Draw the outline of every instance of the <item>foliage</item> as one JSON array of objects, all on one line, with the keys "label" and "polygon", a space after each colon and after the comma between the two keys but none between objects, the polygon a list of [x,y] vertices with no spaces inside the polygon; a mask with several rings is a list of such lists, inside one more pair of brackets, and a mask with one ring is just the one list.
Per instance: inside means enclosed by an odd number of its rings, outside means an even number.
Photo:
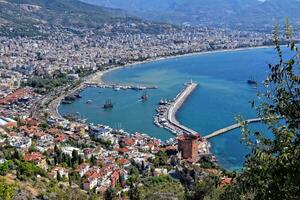
[{"label": "foliage", "polygon": [[167,165],[168,161],[168,156],[166,152],[160,151],[155,155],[155,156],[154,160],[152,162],[155,167],[163,166]]},{"label": "foliage", "polygon": [[15,193],[15,186],[11,184],[6,183],[4,179],[1,179],[0,182],[0,199],[7,200],[11,200],[13,197]]},{"label": "foliage", "polygon": [[151,177],[142,181],[143,186],[140,187],[138,186],[131,189],[130,194],[133,198],[134,199],[165,199],[184,199],[184,189],[180,182],[174,180],[169,176],[160,176],[156,177]]},{"label": "foliage", "polygon": [[13,161],[9,160],[10,161],[7,161],[2,164],[0,164],[0,174],[1,176],[5,176],[12,167],[13,165]]},{"label": "foliage", "polygon": [[17,168],[17,172],[19,173],[19,177],[17,177],[21,179],[27,177],[32,177],[38,175],[40,175],[46,177],[47,175],[47,173],[42,169],[34,164],[30,162],[25,162],[17,160],[16,162]]},{"label": "foliage", "polygon": [[200,200],[205,199],[203,198],[209,199],[213,196],[216,195],[216,191],[218,190],[219,177],[214,175],[210,175],[206,177],[201,181],[199,182],[194,184],[191,189],[187,189],[186,187],[186,199],[193,200]]},{"label": "foliage", "polygon": [[67,77],[65,73],[63,73],[56,71],[58,72],[54,72],[53,76],[45,75],[43,77],[36,75],[38,76],[34,76],[28,80],[25,84],[27,86],[29,86],[35,88],[37,92],[41,93],[45,93],[46,90],[48,92],[60,86],[62,86],[66,84],[67,82]]},{"label": "foliage", "polygon": [[[265,90],[260,96],[264,101],[259,105],[254,105],[258,111],[258,115],[264,119],[264,123],[269,127],[273,134],[273,138],[267,138],[263,133],[255,132],[254,134],[256,141],[249,139],[252,134],[246,124],[243,128],[243,132],[245,137],[245,142],[251,149],[251,154],[247,156],[242,173],[236,178],[237,183],[232,186],[227,188],[221,199],[289,199],[300,199],[300,105],[300,54],[295,43],[292,39],[292,30],[287,21],[285,33],[286,39],[290,41],[288,45],[290,51],[291,58],[286,60],[283,55],[283,51],[279,43],[279,29],[276,27],[274,31],[274,41],[278,55],[279,61],[276,65],[269,65],[270,73],[268,77],[264,82]],[[282,116],[282,120],[277,118]]]},{"label": "foliage", "polygon": [[200,166],[200,167],[205,168],[215,168],[217,167],[215,163],[211,161],[211,157],[209,156],[205,156],[203,157],[199,160]]}]

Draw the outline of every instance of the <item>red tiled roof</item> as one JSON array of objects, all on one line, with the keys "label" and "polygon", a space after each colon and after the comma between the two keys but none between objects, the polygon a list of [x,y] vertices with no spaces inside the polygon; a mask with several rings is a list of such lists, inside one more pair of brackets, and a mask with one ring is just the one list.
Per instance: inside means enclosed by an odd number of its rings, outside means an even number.
[{"label": "red tiled roof", "polygon": [[232,178],[222,178],[221,182],[220,183],[221,188],[223,186],[232,184],[233,180]]},{"label": "red tiled roof", "polygon": [[120,160],[119,158],[117,162],[122,165],[125,165],[129,163],[129,160],[124,158],[120,158]]},{"label": "red tiled roof", "polygon": [[128,146],[132,146],[134,143],[134,141],[130,138],[125,138],[121,141],[124,142],[125,145]]},{"label": "red tiled roof", "polygon": [[3,105],[11,103],[18,100],[19,99],[24,97],[28,95],[28,94],[32,94],[32,90],[28,88],[21,88],[23,89],[18,89],[11,94],[10,94],[5,97],[1,99],[0,100],[0,104],[4,104]]},{"label": "red tiled roof", "polygon": [[118,151],[120,153],[125,153],[129,151],[129,149],[125,147],[126,148],[117,148],[116,151]]},{"label": "red tiled roof", "polygon": [[44,157],[41,153],[37,152],[34,152],[30,153],[26,153],[24,157],[24,160],[27,161],[39,161],[44,159]]}]

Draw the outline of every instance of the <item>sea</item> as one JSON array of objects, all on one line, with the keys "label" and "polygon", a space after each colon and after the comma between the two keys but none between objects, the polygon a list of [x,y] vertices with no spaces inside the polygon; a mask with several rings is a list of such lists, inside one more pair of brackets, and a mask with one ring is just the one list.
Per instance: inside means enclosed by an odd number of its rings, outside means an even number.
[{"label": "sea", "polygon": [[[214,131],[236,123],[236,117],[241,115],[245,118],[256,118],[256,112],[251,106],[250,101],[260,102],[257,94],[263,87],[255,88],[247,83],[247,80],[252,78],[261,83],[267,76],[269,72],[268,64],[274,64],[278,59],[274,48],[256,48],[243,50],[209,53],[170,58],[131,66],[112,71],[104,75],[103,79],[109,83],[119,83],[139,85],[158,86],[158,89],[146,90],[149,98],[146,102],[139,101],[144,91],[104,89],[89,87],[81,92],[82,97],[71,104],[59,105],[59,111],[62,115],[75,113],[82,118],[86,118],[89,123],[109,125],[114,128],[123,129],[130,133],[141,132],[165,141],[173,137],[173,134],[154,125],[153,121],[159,101],[163,99],[173,99],[183,88],[185,83],[192,81],[198,83],[199,87],[195,90],[176,114],[178,121],[204,136]],[[246,156],[250,151],[242,142],[242,134],[240,128],[208,140],[212,143],[212,153],[216,156],[220,166],[228,170],[241,170]],[[264,125],[257,123],[250,126],[251,131],[260,131],[266,133],[270,131]],[[101,107],[109,99],[114,104],[114,108],[110,110],[105,110]],[[87,100],[91,100],[92,104],[87,104]]]}]

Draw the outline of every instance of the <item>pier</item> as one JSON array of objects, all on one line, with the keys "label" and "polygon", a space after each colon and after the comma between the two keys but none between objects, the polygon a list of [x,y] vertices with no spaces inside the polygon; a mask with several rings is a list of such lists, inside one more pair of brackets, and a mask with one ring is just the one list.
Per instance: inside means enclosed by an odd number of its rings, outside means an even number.
[{"label": "pier", "polygon": [[158,89],[158,87],[156,86],[151,86],[135,85],[119,84],[111,84],[95,83],[91,83],[89,82],[84,84],[89,87],[109,88],[117,90],[123,89],[121,90],[126,90],[130,89],[131,90],[143,90]]},{"label": "pier", "polygon": [[262,121],[262,118],[255,118],[253,119],[249,119],[242,122],[238,123],[232,125],[218,130],[213,132],[213,133],[210,134],[203,137],[205,139],[210,139],[214,137],[218,136],[227,132],[231,131],[240,127],[244,124],[254,123]]},{"label": "pier", "polygon": [[185,88],[179,93],[173,101],[169,101],[162,104],[157,110],[158,114],[154,117],[154,123],[158,126],[164,128],[177,135],[186,134],[198,134],[197,132],[181,124],[176,118],[176,113],[180,108],[186,100],[198,86],[198,84],[194,83],[190,83],[186,84]]}]

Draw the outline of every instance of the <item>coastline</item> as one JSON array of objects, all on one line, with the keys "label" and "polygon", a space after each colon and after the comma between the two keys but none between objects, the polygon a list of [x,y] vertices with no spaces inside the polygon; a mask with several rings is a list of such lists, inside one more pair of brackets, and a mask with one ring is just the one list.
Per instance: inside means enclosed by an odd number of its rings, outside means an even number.
[{"label": "coastline", "polygon": [[51,116],[55,119],[63,120],[67,120],[60,114],[58,109],[64,97],[68,95],[76,92],[85,88],[85,83],[95,80],[97,80],[98,83],[103,84],[106,82],[103,79],[104,75],[113,71],[125,68],[129,68],[138,65],[148,63],[165,60],[179,58],[198,55],[202,55],[220,53],[233,52],[246,50],[261,49],[267,48],[271,48],[274,46],[258,46],[256,47],[250,47],[231,49],[222,49],[209,51],[195,52],[177,55],[163,56],[152,58],[142,61],[138,61],[126,64],[125,65],[113,66],[103,71],[98,71],[85,77],[83,82],[76,86],[71,90],[66,93],[64,93],[57,97],[52,100],[49,104],[49,108],[48,108],[50,115]]},{"label": "coastline", "polygon": [[133,67],[137,65],[149,63],[153,62],[179,58],[193,56],[200,55],[213,54],[218,53],[235,52],[239,51],[248,50],[260,49],[271,48],[275,46],[258,46],[256,47],[250,47],[231,49],[224,49],[208,51],[196,52],[189,53],[177,55],[163,56],[152,58],[142,61],[137,61],[132,63],[124,64],[126,65],[121,65],[114,67],[108,69],[104,71],[100,71],[102,72],[100,76],[98,76],[99,80],[99,82],[104,83],[103,76],[106,74],[116,70],[124,68],[128,68]]}]

